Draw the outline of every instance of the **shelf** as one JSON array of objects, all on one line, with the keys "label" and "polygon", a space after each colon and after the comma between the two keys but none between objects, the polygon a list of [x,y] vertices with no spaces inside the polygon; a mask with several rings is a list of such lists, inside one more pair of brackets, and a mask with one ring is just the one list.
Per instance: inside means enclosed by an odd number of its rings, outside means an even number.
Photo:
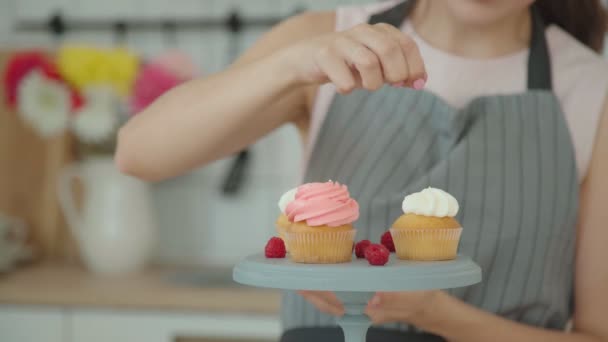
[{"label": "shelf", "polygon": [[133,275],[116,277],[101,277],[93,275],[76,266],[46,264],[27,267],[0,277],[0,304],[21,305],[46,305],[66,307],[91,307],[98,308],[167,311],[192,311],[229,314],[233,313],[244,314],[278,315],[280,303],[280,292],[276,291],[242,287],[214,285],[207,287],[197,287],[181,283],[173,283],[169,279],[181,270],[154,269]]}]

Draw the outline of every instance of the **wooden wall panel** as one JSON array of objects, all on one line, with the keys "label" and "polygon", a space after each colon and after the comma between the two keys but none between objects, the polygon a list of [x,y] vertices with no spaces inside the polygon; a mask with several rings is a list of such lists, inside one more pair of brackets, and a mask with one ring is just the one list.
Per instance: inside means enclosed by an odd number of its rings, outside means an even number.
[{"label": "wooden wall panel", "polygon": [[[70,239],[58,203],[55,188],[57,177],[63,166],[73,160],[73,140],[68,134],[49,139],[42,139],[29,127],[24,123],[16,113],[8,109],[5,104],[3,85],[0,85],[0,93],[2,97],[0,104],[0,211],[9,215],[23,218],[31,228],[31,240],[38,255],[45,258],[64,258],[69,251]],[[0,74],[4,74],[4,67],[10,55],[10,51],[0,51]]]}]

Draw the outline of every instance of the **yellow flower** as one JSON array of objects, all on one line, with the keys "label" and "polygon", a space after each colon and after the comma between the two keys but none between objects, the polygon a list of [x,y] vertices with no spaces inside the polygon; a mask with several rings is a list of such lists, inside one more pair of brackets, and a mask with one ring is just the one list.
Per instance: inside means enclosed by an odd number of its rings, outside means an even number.
[{"label": "yellow flower", "polygon": [[138,71],[139,61],[136,55],[129,51],[122,48],[106,49],[101,49],[93,47],[76,45],[65,45],[58,51],[57,62],[60,74],[70,83],[80,91],[89,86],[108,85],[112,87],[117,93],[123,96],[129,95],[134,81]]}]

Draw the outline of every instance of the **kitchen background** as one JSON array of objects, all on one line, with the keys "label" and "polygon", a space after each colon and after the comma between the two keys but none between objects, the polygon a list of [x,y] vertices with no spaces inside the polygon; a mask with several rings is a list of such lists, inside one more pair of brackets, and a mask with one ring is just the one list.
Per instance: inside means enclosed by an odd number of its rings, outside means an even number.
[{"label": "kitchen background", "polygon": [[[231,193],[223,188],[236,159],[231,157],[172,180],[143,186],[122,178],[109,168],[110,158],[97,159],[89,166],[81,154],[73,152],[77,145],[73,133],[41,138],[25,123],[20,108],[0,107],[0,237],[15,240],[16,231],[27,230],[27,250],[16,250],[14,245],[0,245],[0,342],[46,341],[51,342],[143,341],[156,342],[191,341],[271,341],[277,339],[280,331],[278,320],[279,292],[241,288],[230,282],[230,267],[242,256],[260,251],[273,233],[279,195],[299,182],[302,147],[294,127],[284,127],[251,146],[240,186]],[[76,43],[103,50],[123,45],[143,60],[151,60],[170,51],[192,61],[198,75],[203,77],[226,67],[238,53],[250,46],[268,27],[246,25],[252,21],[271,21],[289,16],[300,10],[327,9],[342,5],[368,2],[372,0],[69,0],[0,0],[0,65],[5,66],[13,55],[34,49],[54,54],[64,46]],[[92,238],[74,236],[85,229],[118,229],[145,223],[154,222],[147,235],[129,237],[134,246],[103,246]],[[81,188],[76,187],[76,201],[85,217],[69,220],[56,192],[60,178],[68,173],[66,165],[81,165]],[[136,256],[141,240],[158,241],[150,256]],[[243,22],[242,30],[235,34],[224,23],[235,12]],[[88,30],[69,29],[73,22],[85,23],[101,22],[105,27]],[[129,28],[129,24],[138,21],[155,23],[154,27],[143,29]],[[139,258],[130,266],[118,267],[122,259]],[[193,23],[199,20],[218,24],[203,28]],[[48,28],[51,17],[61,14],[55,22],[55,31]],[[57,28],[67,22],[67,30],[59,36]],[[150,208],[138,205],[150,198]],[[72,191],[64,189],[64,197],[72,197]],[[193,27],[180,27],[183,22],[190,22]]]},{"label": "kitchen background", "polygon": [[[192,264],[203,262],[232,263],[241,256],[256,251],[273,231],[272,222],[277,212],[276,202],[280,194],[294,185],[300,175],[301,145],[293,127],[285,127],[252,146],[250,162],[241,190],[236,196],[223,196],[221,189],[233,159],[222,160],[183,177],[153,186],[153,193],[160,230],[160,246],[158,252],[158,261],[171,263]],[[181,0],[177,1],[143,0],[50,0],[46,1],[26,0],[2,0],[0,15],[0,45],[8,47],[53,47],[57,41],[51,31],[26,32],[15,30],[15,25],[24,21],[46,22],[52,14],[59,10],[63,16],[81,21],[107,19],[112,23],[114,18],[160,20],[224,19],[235,9],[245,18],[279,18],[288,16],[299,9],[328,9],[343,4],[363,3],[367,0],[257,0],[243,1]],[[186,29],[168,33],[161,28],[126,32],[121,42],[143,57],[154,57],[167,50],[179,49],[191,57],[204,76],[220,70],[232,60],[234,51],[241,51],[251,45],[267,27],[244,28],[242,33],[233,38],[225,27],[219,26],[211,29]],[[82,42],[95,45],[110,46],[117,41],[117,32],[111,26],[106,30],[90,32],[67,30],[61,42]]]},{"label": "kitchen background", "polygon": [[[237,160],[233,157],[222,160],[183,176],[157,184],[142,184],[118,175],[108,157],[87,162],[73,133],[42,138],[34,132],[18,108],[8,108],[2,103],[0,107],[0,342],[114,342],[141,341],[150,342],[221,341],[260,342],[277,340],[280,332],[278,317],[280,293],[237,286],[230,281],[230,268],[242,256],[260,251],[269,237],[273,235],[279,195],[299,182],[302,147],[294,127],[284,127],[251,146],[239,186],[226,190],[226,182]],[[54,54],[64,46],[79,44],[108,51],[114,46],[125,46],[143,61],[159,60],[159,56],[178,55],[182,64],[192,63],[197,76],[204,77],[227,66],[237,54],[252,44],[268,27],[246,25],[286,17],[300,10],[330,9],[340,5],[368,3],[372,0],[0,0],[0,75],[12,56],[23,51],[34,49]],[[124,245],[103,244],[96,235],[78,234],[98,231],[101,237],[134,232],[118,239]],[[83,183],[73,191],[58,180],[79,173]],[[73,196],[81,214],[68,215],[70,204],[60,205],[60,198],[69,203]],[[128,27],[133,22],[155,23],[154,27],[142,29]],[[238,32],[231,32],[240,20],[227,21],[235,12],[244,24]],[[89,30],[69,29],[74,21],[90,27],[102,24]],[[158,242],[149,254],[143,242]],[[27,240],[27,249],[14,244]],[[59,35],[63,23],[68,23],[67,30]],[[0,97],[7,90],[0,83]],[[216,22],[207,26],[198,22]],[[73,61],[82,62],[78,54]]]}]

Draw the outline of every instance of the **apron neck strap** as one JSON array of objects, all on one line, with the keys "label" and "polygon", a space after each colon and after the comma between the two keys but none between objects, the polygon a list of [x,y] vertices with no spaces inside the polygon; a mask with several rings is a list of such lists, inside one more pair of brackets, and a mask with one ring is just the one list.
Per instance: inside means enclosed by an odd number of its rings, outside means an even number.
[{"label": "apron neck strap", "polygon": [[[531,35],[528,62],[527,88],[530,90],[535,89],[552,90],[552,85],[551,68],[550,57],[545,35],[545,24],[541,15],[536,5],[531,5]],[[386,23],[399,28],[413,9],[415,4],[415,0],[404,1],[389,9],[371,16],[368,23],[372,25],[380,23]]]},{"label": "apron neck strap", "polygon": [[545,24],[539,10],[535,4],[531,8],[531,15],[532,19],[531,24],[531,31],[530,50],[528,60],[528,80],[527,85],[529,90],[535,89],[552,90],[551,61],[545,34]]}]

